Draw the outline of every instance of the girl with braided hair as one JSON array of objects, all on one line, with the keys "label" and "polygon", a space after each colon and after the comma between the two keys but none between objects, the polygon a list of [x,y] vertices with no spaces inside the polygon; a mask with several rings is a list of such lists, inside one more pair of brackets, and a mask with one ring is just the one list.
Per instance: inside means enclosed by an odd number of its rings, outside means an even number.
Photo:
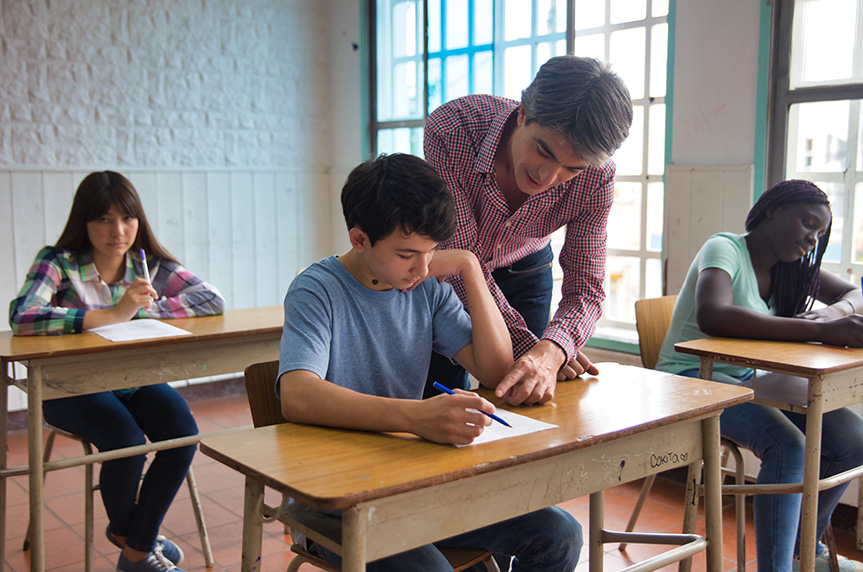
[{"label": "girl with braided hair", "polygon": [[[821,272],[821,261],[829,239],[832,217],[828,196],[811,182],[799,180],[782,181],[764,192],[746,216],[746,234],[718,233],[707,240],[691,265],[675,305],[669,328],[660,353],[656,369],[687,376],[698,377],[698,358],[674,351],[674,343],[711,336],[824,343],[841,346],[863,347],[863,297],[859,288],[828,272]],[[752,451],[761,461],[757,483],[801,483],[803,475],[805,416],[748,402],[725,410],[720,417],[721,435]],[[761,494],[753,496],[758,572],[798,570],[800,494]],[[863,418],[851,409],[845,408],[823,414],[821,477],[831,476],[863,463]],[[822,535],[848,483],[819,492],[817,523],[817,538]],[[753,378],[752,369],[716,363],[713,376],[714,381],[741,384]],[[829,570],[829,558],[822,543],[817,548],[816,572]],[[863,571],[862,563],[838,556],[843,572]],[[823,307],[813,308],[816,299]]]}]

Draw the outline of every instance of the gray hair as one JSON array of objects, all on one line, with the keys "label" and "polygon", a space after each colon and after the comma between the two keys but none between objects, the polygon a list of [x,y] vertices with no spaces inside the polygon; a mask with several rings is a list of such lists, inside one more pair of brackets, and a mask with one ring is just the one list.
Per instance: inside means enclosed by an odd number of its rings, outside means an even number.
[{"label": "gray hair", "polygon": [[522,106],[528,123],[534,121],[543,127],[563,134],[568,137],[574,155],[593,165],[602,164],[618,149],[628,135],[633,116],[632,105],[628,89],[618,75],[611,71],[609,66],[595,59],[567,55],[551,58],[541,67],[533,81],[522,93]]}]

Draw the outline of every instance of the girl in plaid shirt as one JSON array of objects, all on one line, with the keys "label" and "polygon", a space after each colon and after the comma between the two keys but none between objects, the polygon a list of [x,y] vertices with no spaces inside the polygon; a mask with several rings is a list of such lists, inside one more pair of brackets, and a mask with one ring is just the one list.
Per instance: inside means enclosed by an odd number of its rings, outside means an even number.
[{"label": "girl in plaid shirt", "polygon": [[[225,302],[218,290],[184,269],[154,237],[137,192],[129,180],[117,173],[108,171],[89,174],[78,187],[66,226],[56,245],[43,248],[38,254],[17,297],[10,303],[10,325],[16,335],[67,334],[141,317],[174,318],[222,314]],[[100,474],[101,494],[109,521],[107,538],[121,550],[117,569],[124,572],[176,571],[184,555],[177,545],[158,534],[159,527],[190,466],[196,447],[192,445],[157,452],[141,483],[146,456],[141,455],[103,462]],[[162,384],[45,401],[43,408],[44,418],[51,425],[84,437],[103,451],[144,444],[148,437],[152,442],[197,434],[197,427],[186,402],[172,387]],[[144,262],[132,254],[142,249],[147,253],[152,283],[145,278]]]}]

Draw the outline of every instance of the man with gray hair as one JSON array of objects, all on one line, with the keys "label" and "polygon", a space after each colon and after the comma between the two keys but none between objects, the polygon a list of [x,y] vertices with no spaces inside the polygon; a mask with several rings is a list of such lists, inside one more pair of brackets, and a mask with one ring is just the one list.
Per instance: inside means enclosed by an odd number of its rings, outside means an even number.
[{"label": "man with gray hair", "polygon": [[[495,390],[510,404],[540,404],[552,400],[557,380],[571,379],[585,372],[597,374],[595,366],[580,352],[600,317],[604,291],[607,220],[613,197],[615,166],[610,158],[628,135],[633,113],[628,89],[606,64],[590,58],[563,56],[548,59],[523,93],[521,102],[490,95],[472,95],[453,100],[437,108],[427,119],[424,134],[424,155],[448,186],[455,199],[459,231],[440,247],[472,250],[481,263],[488,285],[507,323],[517,360]],[[562,299],[550,323],[553,255],[549,235],[565,225],[565,242],[558,260],[563,270]],[[435,381],[454,387],[467,387],[467,374],[444,357],[434,354],[426,390]],[[457,277],[448,278],[465,304],[464,288]]]}]

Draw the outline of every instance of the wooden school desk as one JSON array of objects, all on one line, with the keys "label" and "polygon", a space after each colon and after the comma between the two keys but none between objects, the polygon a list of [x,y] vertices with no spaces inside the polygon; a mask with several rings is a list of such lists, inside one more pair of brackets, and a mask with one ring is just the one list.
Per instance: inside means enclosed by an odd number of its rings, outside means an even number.
[{"label": "wooden school desk", "polygon": [[[26,390],[28,403],[28,451],[29,467],[42,467],[42,401],[49,399],[243,371],[251,363],[275,359],[284,321],[282,306],[227,311],[221,316],[168,320],[164,322],[188,331],[191,335],[126,342],[112,342],[92,333],[69,335],[17,337],[8,332],[0,332],[0,357],[7,386],[12,384],[9,364],[17,362],[27,366]],[[44,571],[43,482],[41,470],[29,471],[30,517],[33,529],[30,548],[31,571]],[[6,468],[7,392],[0,391],[0,497],[0,566],[5,560],[5,535],[6,477],[23,473],[21,469]],[[147,450],[157,450],[159,445],[149,444]]]},{"label": "wooden school desk", "polygon": [[705,460],[707,541],[696,537],[698,546],[675,550],[677,559],[707,546],[708,570],[720,571],[722,558],[718,416],[722,409],[752,399],[748,389],[627,366],[604,364],[599,377],[558,383],[554,402],[543,406],[513,407],[504,405],[485,389],[480,393],[505,409],[559,426],[554,429],[462,448],[432,443],[408,436],[344,430],[288,423],[202,438],[201,451],[246,475],[242,571],[260,571],[263,490],[266,485],[318,510],[343,510],[341,553],[344,572],[363,572],[367,562],[591,493],[590,543],[590,570],[602,570],[602,542],[614,542],[603,528],[602,490],[671,468]]},{"label": "wooden school desk", "polygon": [[[705,379],[711,379],[714,362],[726,363],[805,378],[809,382],[793,388],[784,383],[782,388],[761,387],[755,378],[755,403],[806,414],[806,424],[801,534],[801,570],[813,570],[815,556],[817,507],[819,486],[826,488],[852,479],[863,473],[860,468],[830,478],[830,482],[819,482],[822,414],[856,403],[863,402],[863,349],[851,349],[812,343],[714,338],[707,338],[674,344],[677,351],[700,357],[700,376]],[[751,485],[744,490],[754,492],[756,486],[778,488],[772,485]],[[785,490],[800,489],[799,483],[784,486]]]}]

